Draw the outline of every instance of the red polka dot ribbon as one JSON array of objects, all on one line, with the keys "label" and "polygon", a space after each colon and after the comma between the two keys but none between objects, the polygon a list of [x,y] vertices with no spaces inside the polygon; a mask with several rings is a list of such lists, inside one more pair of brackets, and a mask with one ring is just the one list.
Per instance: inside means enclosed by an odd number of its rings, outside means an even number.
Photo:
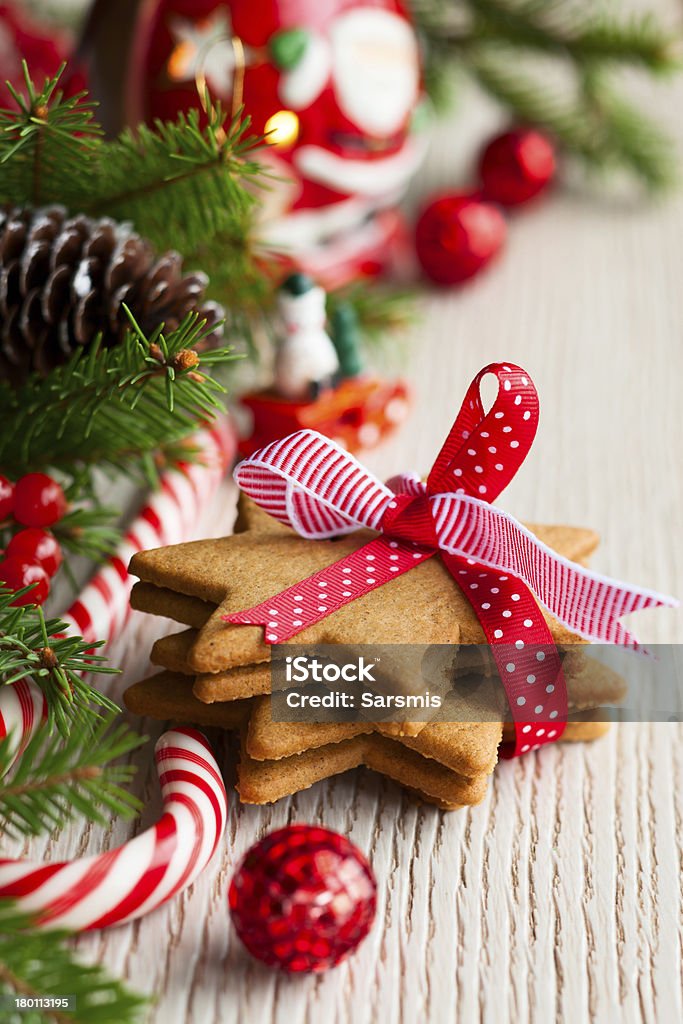
[{"label": "red polka dot ribbon", "polygon": [[[619,623],[622,616],[643,608],[675,604],[674,599],[614,581],[585,570],[552,551],[511,516],[490,504],[512,479],[532,446],[539,418],[538,394],[529,375],[517,365],[496,363],[483,368],[468,388],[463,405],[425,484],[414,476],[400,476],[383,485],[359,462],[328,439],[310,430],[299,431],[262,449],[239,465],[234,476],[243,491],[275,518],[308,539],[324,539],[364,527],[379,531],[380,535],[355,552],[253,608],[225,617],[230,623],[263,625],[268,643],[282,643],[344,606],[438,554],[474,609],[493,652],[515,724],[516,741],[505,753],[514,757],[560,737],[567,719],[567,693],[558,653],[539,604],[568,629],[587,640],[638,648],[637,640]],[[497,376],[499,393],[487,414],[480,398],[480,382],[487,373]]]}]

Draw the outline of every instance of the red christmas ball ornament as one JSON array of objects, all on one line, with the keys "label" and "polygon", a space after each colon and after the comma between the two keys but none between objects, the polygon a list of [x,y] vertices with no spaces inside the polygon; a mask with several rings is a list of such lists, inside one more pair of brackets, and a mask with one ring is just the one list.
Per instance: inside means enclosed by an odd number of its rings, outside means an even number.
[{"label": "red christmas ball ornament", "polygon": [[53,534],[48,531],[37,528],[29,528],[20,531],[11,538],[6,550],[6,557],[11,558],[17,558],[22,561],[36,563],[42,567],[49,576],[54,576],[58,570],[63,560],[61,548]]},{"label": "red christmas ball ornament", "polygon": [[523,205],[541,193],[553,180],[556,170],[556,156],[554,146],[546,136],[535,130],[521,128],[507,132],[492,139],[484,149],[479,162],[479,173],[485,198],[509,207]]},{"label": "red christmas ball ornament", "polygon": [[16,606],[23,606],[31,604],[42,605],[48,596],[50,588],[49,576],[43,567],[34,562],[27,561],[19,557],[7,557],[0,564],[0,582],[14,591],[33,585],[31,590],[25,594],[18,597],[11,603]]},{"label": "red christmas ball ornament", "polygon": [[14,517],[20,524],[30,527],[44,527],[52,525],[64,517],[67,509],[67,502],[61,485],[47,474],[39,473],[31,473],[21,478],[15,486],[14,499]]},{"label": "red christmas ball ornament", "polygon": [[431,202],[422,212],[416,226],[416,253],[424,272],[434,283],[442,285],[455,285],[472,277],[488,265],[501,249],[505,241],[507,232],[506,221],[498,207],[470,194],[456,193],[442,196]]},{"label": "red christmas ball ornament", "polygon": [[369,864],[358,848],[342,835],[322,827],[294,825],[274,831],[249,850],[233,878],[229,893],[230,913],[239,937],[252,955],[269,965],[290,972],[321,972],[336,965],[357,947],[370,930],[376,911],[376,884]]},{"label": "red christmas ball ornament", "polygon": [[12,513],[14,505],[14,485],[9,479],[0,474],[0,522],[8,518]]}]

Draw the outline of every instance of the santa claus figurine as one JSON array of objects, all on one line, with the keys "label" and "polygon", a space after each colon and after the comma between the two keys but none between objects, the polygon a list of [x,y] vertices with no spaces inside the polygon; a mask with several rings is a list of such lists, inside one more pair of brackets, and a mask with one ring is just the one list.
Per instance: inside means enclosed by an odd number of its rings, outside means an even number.
[{"label": "santa claus figurine", "polygon": [[134,125],[138,120],[175,119],[179,111],[198,106],[203,87],[229,111],[244,106],[254,132],[267,137],[267,157],[280,183],[269,192],[259,232],[269,249],[323,283],[328,289],[359,272],[378,270],[402,237],[394,210],[421,158],[423,145],[413,131],[413,116],[421,96],[419,49],[414,27],[400,0],[125,0],[126,8],[137,7],[127,61],[121,53],[115,63],[111,56],[113,34],[120,31],[120,5],[98,0],[88,30],[95,83],[99,84],[104,57],[121,82],[109,81],[101,89],[105,115],[113,102],[125,103],[122,120]]},{"label": "santa claus figurine", "polygon": [[340,367],[335,347],[325,328],[326,320],[326,292],[304,273],[294,273],[288,277],[280,288],[278,304],[285,332],[276,352],[275,369],[275,390],[280,396],[292,400],[304,401],[317,399],[323,390],[331,388]]}]

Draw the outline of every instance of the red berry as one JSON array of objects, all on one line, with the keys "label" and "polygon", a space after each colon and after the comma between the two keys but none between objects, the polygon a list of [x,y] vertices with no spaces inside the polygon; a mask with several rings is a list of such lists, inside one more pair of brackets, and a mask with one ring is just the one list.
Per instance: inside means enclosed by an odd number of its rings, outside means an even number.
[{"label": "red berry", "polygon": [[234,877],[229,890],[230,911],[237,933],[249,952],[267,964],[291,972],[320,972],[336,965],[360,944],[371,927],[376,912],[376,886],[373,874],[364,856],[348,839],[326,828],[303,825],[293,825],[275,831],[250,848]]},{"label": "red berry", "polygon": [[443,285],[457,284],[477,274],[496,256],[505,242],[507,230],[505,219],[498,208],[471,195],[455,193],[443,196],[433,201],[423,211],[416,225],[416,252],[424,272],[433,282]]},{"label": "red berry", "polygon": [[17,521],[26,526],[33,527],[47,527],[59,521],[66,514],[67,504],[63,490],[59,483],[44,473],[31,473],[21,478],[15,486],[14,503],[14,516]]},{"label": "red berry", "polygon": [[14,503],[14,486],[10,480],[0,474],[0,522],[8,518],[12,514]]},{"label": "red berry", "polygon": [[528,202],[546,188],[554,178],[556,167],[555,149],[549,139],[537,131],[529,129],[518,129],[501,134],[490,141],[480,157],[479,171],[485,198],[506,206],[517,206]]},{"label": "red berry", "polygon": [[38,528],[29,528],[19,531],[10,541],[6,550],[7,557],[17,557],[24,561],[37,563],[51,576],[55,575],[63,560],[60,545],[52,533]]},{"label": "red berry", "polygon": [[30,585],[35,584],[30,591],[14,600],[11,604],[18,606],[33,604],[42,605],[49,594],[50,586],[48,573],[39,565],[16,556],[5,558],[0,564],[0,581],[12,590],[19,590]]}]

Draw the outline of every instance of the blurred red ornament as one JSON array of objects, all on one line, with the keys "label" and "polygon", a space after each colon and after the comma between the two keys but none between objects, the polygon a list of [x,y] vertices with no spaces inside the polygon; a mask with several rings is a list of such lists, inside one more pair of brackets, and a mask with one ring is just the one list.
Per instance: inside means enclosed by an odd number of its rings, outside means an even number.
[{"label": "blurred red ornament", "polygon": [[401,0],[273,0],[265,5],[246,0],[124,0],[119,4],[97,0],[86,32],[84,51],[90,54],[91,81],[108,129],[156,118],[175,119],[179,112],[200,106],[199,88],[205,86],[229,113],[243,105],[255,134],[265,134],[270,144],[263,155],[279,178],[278,187],[265,192],[258,234],[272,252],[310,273],[329,288],[343,278],[373,269],[381,253],[385,264],[398,227],[381,214],[395,207],[421,158],[423,147],[412,132],[413,114],[421,98],[419,47],[411,19]]},{"label": "blurred red ornament", "polygon": [[[27,15],[21,4],[1,3],[0,8],[0,82],[8,81],[16,88],[22,89],[24,83],[22,60],[26,60],[34,82],[40,89],[45,79],[54,76],[71,53],[72,41],[66,33],[56,30],[54,26],[42,24]],[[1,105],[7,102],[4,98]]]},{"label": "blurred red ornament", "polygon": [[42,567],[49,576],[54,576],[61,565],[63,558],[61,548],[55,536],[48,531],[37,528],[29,528],[20,531],[12,537],[7,547],[6,554],[8,558],[17,558],[25,562],[36,563]]},{"label": "blurred red ornament", "polygon": [[511,207],[524,204],[540,194],[553,180],[556,170],[556,158],[554,146],[546,136],[533,129],[519,129],[509,131],[492,139],[484,149],[478,166],[484,198]]},{"label": "blurred red ornament", "polygon": [[47,474],[41,473],[31,473],[24,476],[16,483],[14,491],[14,518],[23,525],[29,527],[43,527],[50,526],[59,521],[67,512],[67,502],[61,485]]},{"label": "blurred red ornament", "polygon": [[50,588],[49,577],[44,568],[37,563],[28,561],[19,557],[8,557],[0,562],[0,585],[5,585],[10,589],[16,591],[32,585],[32,589],[29,592],[17,598],[11,603],[16,606],[23,606],[31,604],[42,605],[48,596]]},{"label": "blurred red ornament", "polygon": [[416,225],[416,253],[426,275],[435,283],[442,285],[454,285],[471,278],[489,264],[501,249],[506,239],[507,229],[505,218],[497,207],[470,194],[455,193],[442,196],[431,202],[422,212]]},{"label": "blurred red ornament", "polygon": [[229,893],[230,912],[239,937],[252,955],[269,965],[290,972],[320,972],[335,966],[358,946],[370,930],[376,911],[376,884],[368,862],[359,850],[345,837],[326,828],[294,824],[273,832],[249,850],[233,878]]}]

